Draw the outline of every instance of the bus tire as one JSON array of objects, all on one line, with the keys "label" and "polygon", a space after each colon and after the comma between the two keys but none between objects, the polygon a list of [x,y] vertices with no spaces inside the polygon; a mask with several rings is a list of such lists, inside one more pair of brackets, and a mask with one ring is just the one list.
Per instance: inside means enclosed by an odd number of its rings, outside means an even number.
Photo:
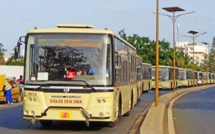
[{"label": "bus tire", "polygon": [[142,93],[144,93],[144,83],[142,83]]},{"label": "bus tire", "polygon": [[173,84],[171,82],[171,90],[173,90]]},{"label": "bus tire", "polygon": [[53,123],[53,120],[40,120],[40,124],[44,127],[51,127]]},{"label": "bus tire", "polygon": [[141,94],[139,88],[139,86],[137,86],[137,101],[141,100],[140,99]]}]

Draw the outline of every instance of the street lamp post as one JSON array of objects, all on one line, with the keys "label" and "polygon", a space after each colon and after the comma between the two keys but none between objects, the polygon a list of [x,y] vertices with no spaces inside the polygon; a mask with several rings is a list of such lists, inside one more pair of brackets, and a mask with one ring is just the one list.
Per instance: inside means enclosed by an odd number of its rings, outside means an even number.
[{"label": "street lamp post", "polygon": [[158,71],[159,61],[159,14],[158,16],[159,10],[159,0],[157,0],[156,11],[156,68],[155,72],[156,70],[155,75],[156,73],[155,80],[155,105],[157,108],[158,104],[158,98],[159,94],[158,83],[159,85],[158,81],[159,69]]},{"label": "street lamp post", "polygon": [[[195,42],[196,37],[200,36],[200,35],[206,34],[206,32],[196,35],[197,33],[200,33],[198,31],[195,31],[195,30],[190,30],[188,33],[192,34],[193,36],[186,36],[186,35],[181,35],[185,37],[190,37],[193,40],[193,88],[195,86],[194,78],[195,78],[195,73],[194,74],[195,66],[194,66],[194,42]],[[196,36],[195,35],[196,35]]]},{"label": "street lamp post", "polygon": [[164,14],[158,13],[161,15],[167,16],[168,17],[172,20],[173,24],[173,90],[175,93],[175,86],[176,88],[175,83],[176,85],[175,79],[175,75],[176,77],[175,72],[175,23],[177,18],[183,15],[190,14],[190,13],[194,13],[195,11],[190,12],[182,14],[176,15],[175,17],[175,12],[181,11],[185,11],[185,10],[179,7],[165,7],[167,8],[162,8],[165,10],[169,12],[172,12],[173,14],[172,16]]}]

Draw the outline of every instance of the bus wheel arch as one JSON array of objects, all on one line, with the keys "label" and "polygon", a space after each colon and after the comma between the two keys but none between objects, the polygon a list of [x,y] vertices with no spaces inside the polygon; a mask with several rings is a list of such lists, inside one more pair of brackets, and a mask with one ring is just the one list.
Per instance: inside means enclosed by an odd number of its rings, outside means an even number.
[{"label": "bus wheel arch", "polygon": [[132,110],[133,106],[133,97],[134,99],[133,95],[133,91],[132,89],[131,96],[131,100],[130,107],[129,111],[124,114],[124,116],[129,116]]},{"label": "bus wheel arch", "polygon": [[119,93],[118,105],[117,103],[118,107],[117,105],[118,108],[118,112],[117,110],[115,113],[116,120],[112,122],[107,122],[107,126],[110,127],[114,127],[117,123],[119,120],[120,115],[121,117],[122,105],[121,93]]},{"label": "bus wheel arch", "polygon": [[144,91],[144,83],[142,81],[142,94]]}]

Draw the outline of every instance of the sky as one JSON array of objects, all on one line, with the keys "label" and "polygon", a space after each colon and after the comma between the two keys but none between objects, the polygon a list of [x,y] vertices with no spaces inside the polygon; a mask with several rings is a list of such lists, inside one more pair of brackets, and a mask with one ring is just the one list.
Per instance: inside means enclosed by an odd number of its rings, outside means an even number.
[{"label": "sky", "polygon": [[[5,57],[10,57],[13,52],[13,48],[15,47],[20,36],[25,36],[28,30],[35,28],[33,27],[42,28],[55,28],[57,24],[86,24],[93,25],[95,29],[102,29],[107,28],[117,34],[120,30],[124,29],[125,33],[129,36],[137,34],[141,37],[148,37],[152,40],[156,40],[156,14],[152,13],[156,11],[157,0],[3,0],[0,5],[0,43],[4,44],[3,48],[8,50],[5,53]],[[159,0],[159,13],[171,15],[173,14],[161,9],[165,7],[180,7],[186,11],[180,12],[176,12],[175,15],[178,15],[194,11],[195,13],[183,15],[176,20],[175,27],[176,32],[175,37],[176,41],[192,42],[192,39],[187,37],[179,36],[177,35],[182,35],[193,36],[187,32],[194,29],[200,33],[207,32],[206,34],[198,36],[195,41],[200,43],[205,42],[212,46],[212,41],[215,36],[215,6],[215,0]],[[171,19],[166,16],[159,15],[159,40],[164,40],[170,43],[171,48],[173,43],[173,24]],[[25,49],[23,45],[21,49]],[[179,30],[177,27],[179,24]]]}]

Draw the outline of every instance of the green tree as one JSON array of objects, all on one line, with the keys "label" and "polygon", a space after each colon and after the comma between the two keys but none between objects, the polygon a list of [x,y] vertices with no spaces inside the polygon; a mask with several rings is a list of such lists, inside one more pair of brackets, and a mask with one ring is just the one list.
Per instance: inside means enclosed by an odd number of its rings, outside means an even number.
[{"label": "green tree", "polygon": [[208,62],[209,66],[209,72],[215,73],[215,49],[211,49],[211,53],[209,55],[209,64]]},{"label": "green tree", "polygon": [[9,60],[5,62],[4,61],[4,65],[11,65],[24,66],[24,57],[22,57],[22,56],[17,59],[13,58],[15,57],[13,55],[10,59],[9,57]]},{"label": "green tree", "polygon": [[[135,47],[137,51],[137,56],[138,54],[141,58],[142,57],[143,62],[153,64],[151,65],[155,65],[156,61],[155,62],[156,52],[156,41],[152,40],[152,41],[147,37],[141,37],[136,34],[131,35],[133,36],[128,36],[125,34],[124,29],[120,31],[119,30],[119,35],[125,40],[131,44]],[[161,40],[163,41],[159,41],[159,50],[160,48],[159,55],[159,64],[164,65],[171,65],[172,63],[172,58],[173,56],[172,49],[168,47],[170,43],[165,41],[166,40]]]},{"label": "green tree", "polygon": [[7,50],[3,48],[3,44],[1,42],[0,44],[0,65],[3,65],[4,59],[4,52],[7,51]]},{"label": "green tree", "polygon": [[208,69],[209,65],[209,59],[208,61],[209,58],[207,54],[202,55],[204,56],[204,58],[203,62],[200,66],[200,70],[204,72],[208,72],[209,68]]}]

